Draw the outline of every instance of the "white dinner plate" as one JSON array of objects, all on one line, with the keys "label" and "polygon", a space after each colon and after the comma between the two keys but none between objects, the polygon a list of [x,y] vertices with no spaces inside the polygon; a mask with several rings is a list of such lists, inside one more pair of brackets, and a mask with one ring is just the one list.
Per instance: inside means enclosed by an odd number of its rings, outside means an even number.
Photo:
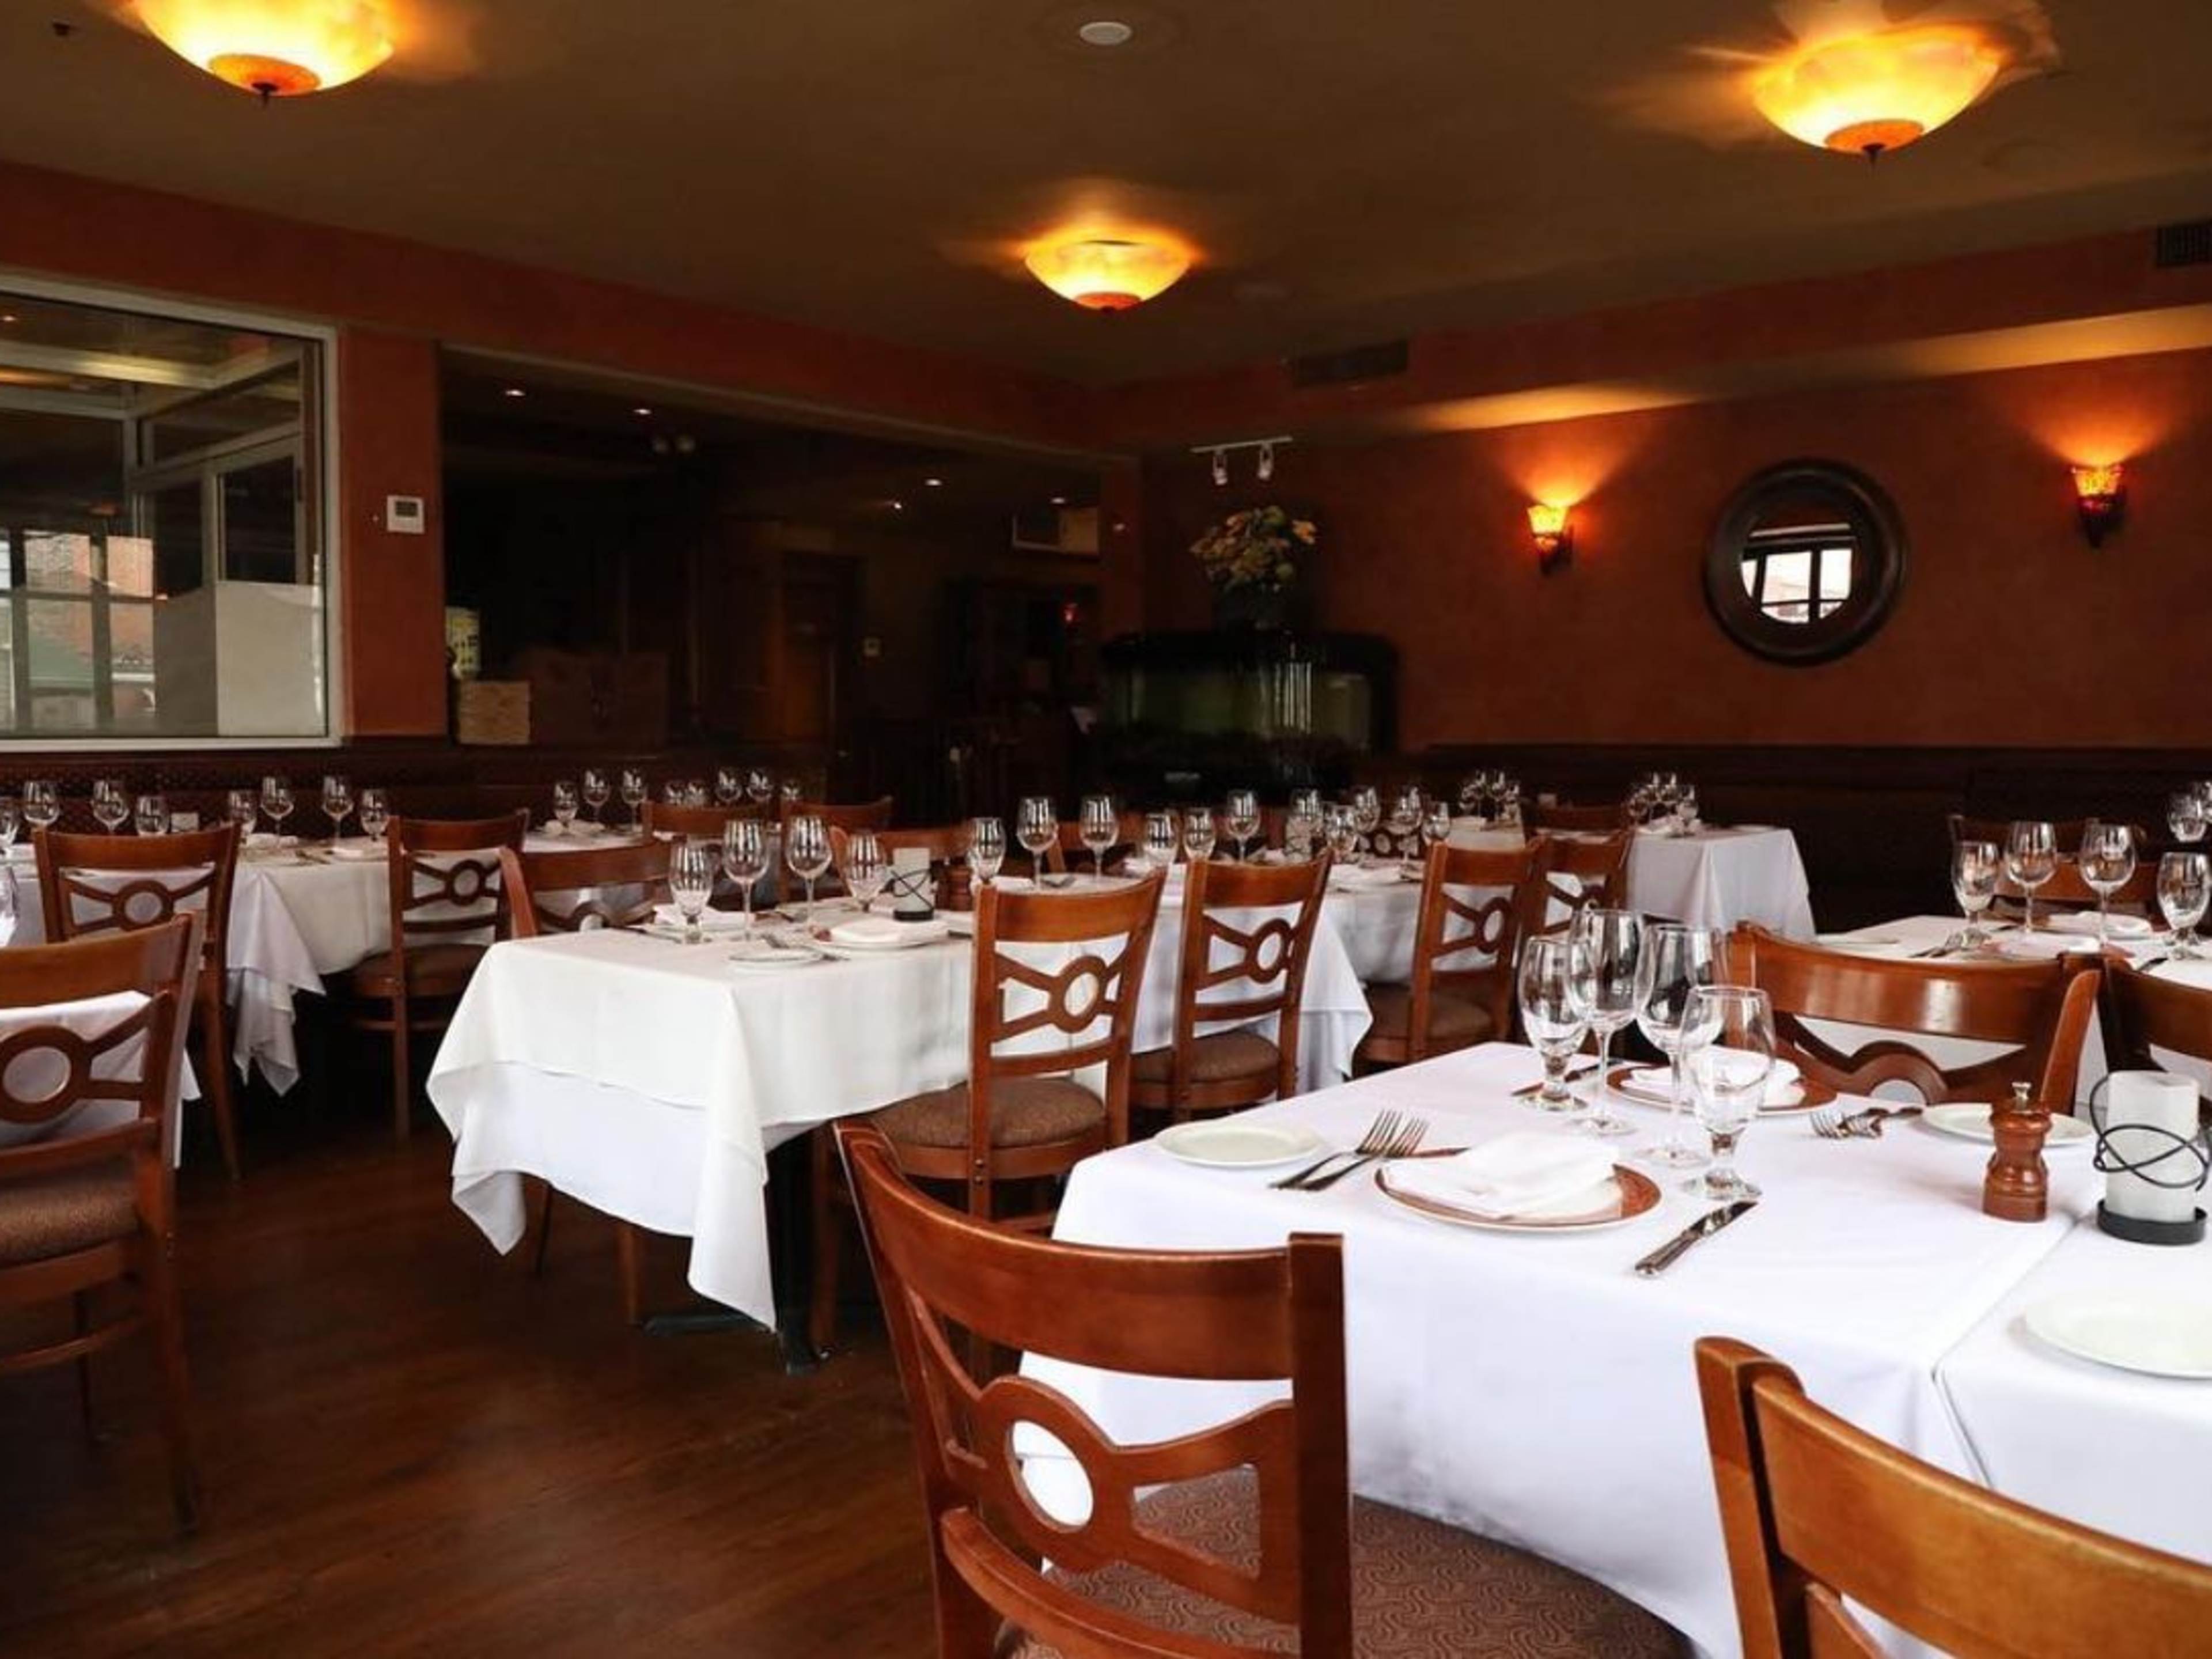
[{"label": "white dinner plate", "polygon": [[730,951],[726,957],[733,967],[750,971],[777,970],[812,965],[826,959],[822,952],[811,947],[756,939],[748,947]]},{"label": "white dinner plate", "polygon": [[1304,1126],[1251,1123],[1224,1121],[1189,1122],[1171,1127],[1153,1136],[1153,1144],[1180,1161],[1205,1167],[1228,1169],[1261,1169],[1318,1156],[1326,1147],[1319,1134]]},{"label": "white dinner plate", "polygon": [[2171,1377],[2212,1381],[2212,1302],[2158,1304],[2091,1291],[2045,1300],[2026,1310],[2023,1316],[2030,1331],[2045,1342],[2081,1358],[2125,1370]]},{"label": "white dinner plate", "polygon": [[[1942,1133],[1988,1145],[1995,1144],[1990,1124],[1990,1107],[1984,1103],[1961,1103],[1930,1106],[1922,1113],[1922,1121],[1928,1127]],[[2069,1115],[2054,1114],[2045,1145],[2050,1149],[2075,1148],[2094,1144],[2096,1132],[2089,1122]]]},{"label": "white dinner plate", "polygon": [[901,925],[897,932],[879,940],[836,939],[825,933],[814,936],[810,941],[815,948],[830,956],[860,957],[880,957],[945,941],[951,936],[949,922],[941,917],[929,921]]},{"label": "white dinner plate", "polygon": [[1621,1226],[1644,1217],[1662,1204],[1663,1195],[1650,1177],[1625,1165],[1615,1165],[1613,1179],[1593,1189],[1592,1208],[1581,1213],[1525,1217],[1489,1215],[1392,1186],[1389,1163],[1376,1165],[1375,1182],[1386,1197],[1425,1217],[1452,1225],[1480,1231],[1534,1234],[1591,1231]]}]

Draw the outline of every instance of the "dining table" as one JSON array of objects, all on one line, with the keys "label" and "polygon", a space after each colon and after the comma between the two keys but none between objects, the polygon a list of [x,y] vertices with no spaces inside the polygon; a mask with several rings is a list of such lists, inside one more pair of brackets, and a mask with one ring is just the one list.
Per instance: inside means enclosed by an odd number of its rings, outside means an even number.
[{"label": "dining table", "polygon": [[[1357,1492],[1527,1548],[1595,1578],[1672,1623],[1707,1655],[1741,1650],[1692,1357],[1698,1337],[1724,1334],[1755,1344],[1796,1369],[1812,1397],[1876,1436],[1945,1470],[2118,1532],[2209,1559],[2204,1479],[2212,1455],[2212,1385],[2133,1377],[2046,1351],[2019,1330],[2015,1302],[2045,1284],[2128,1282],[2154,1271],[2203,1297],[2205,1252],[2124,1249],[2084,1228],[2100,1182],[2083,1144],[2051,1152],[2050,1215],[2037,1223],[1996,1221],[1979,1208],[1988,1144],[1906,1120],[1875,1139],[1821,1137],[1803,1109],[1760,1115],[1743,1139],[1739,1166],[1764,1191],[1756,1206],[1653,1278],[1632,1267],[1711,1207],[1675,1172],[1639,1164],[1665,1113],[1632,1102],[1624,1107],[1642,1133],[1612,1155],[1657,1185],[1661,1201],[1645,1213],[1581,1230],[1463,1225],[1407,1206],[1367,1169],[1319,1193],[1276,1188],[1282,1169],[1201,1168],[1149,1141],[1086,1159],[1072,1173],[1054,1236],[1083,1244],[1192,1251],[1279,1247],[1293,1232],[1335,1234],[1343,1239],[1350,1459]],[[1520,1093],[1541,1071],[1532,1051],[1491,1043],[1257,1109],[1237,1121],[1308,1131],[1327,1146],[1352,1147],[1382,1111],[1419,1117],[1430,1150],[1478,1146],[1514,1130],[1579,1137]],[[1280,1386],[1139,1377],[1084,1369],[1032,1355],[1024,1370],[1061,1390],[1117,1442],[1155,1442],[1218,1424],[1280,1395]],[[1048,1445],[1027,1443],[1024,1479],[1042,1508],[1072,1516],[1085,1502],[1079,1471]],[[2129,1495],[2144,1480],[2165,1483],[2166,1499],[2146,1510]],[[2170,1473],[2157,1466],[2160,1446],[2188,1441]],[[2105,1465],[2087,1484],[2069,1474],[2089,1462]]]}]

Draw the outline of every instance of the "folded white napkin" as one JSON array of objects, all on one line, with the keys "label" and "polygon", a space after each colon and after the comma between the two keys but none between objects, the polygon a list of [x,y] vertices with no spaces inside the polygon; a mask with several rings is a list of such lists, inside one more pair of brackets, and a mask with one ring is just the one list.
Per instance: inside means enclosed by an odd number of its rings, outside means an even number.
[{"label": "folded white napkin", "polygon": [[272,832],[256,831],[246,836],[242,844],[246,850],[259,852],[295,848],[299,843],[296,836],[288,835],[281,836]]},{"label": "folded white napkin", "polygon": [[1449,1158],[1401,1160],[1389,1165],[1389,1183],[1396,1190],[1490,1217],[1537,1218],[1585,1213],[1602,1207],[1615,1194],[1613,1159],[1601,1145],[1580,1136],[1540,1131],[1515,1131]]},{"label": "folded white napkin", "polygon": [[[708,908],[701,914],[700,925],[704,932],[742,932],[744,927],[744,917],[742,912]],[[665,927],[679,928],[686,926],[682,912],[675,904],[665,902],[655,905],[654,918],[656,924]]]},{"label": "folded white napkin", "polygon": [[[1796,1101],[1802,1075],[1796,1064],[1778,1055],[1772,1060],[1762,1102],[1765,1106],[1789,1105]],[[1747,1052],[1723,1048],[1715,1052],[1714,1062],[1724,1077],[1748,1079],[1760,1066],[1760,1056]],[[1665,1067],[1651,1067],[1633,1073],[1631,1080],[1640,1089],[1664,1095],[1670,1087],[1670,1073]]]},{"label": "folded white napkin", "polygon": [[1376,866],[1341,865],[1332,867],[1329,877],[1329,885],[1333,890],[1357,891],[1380,890],[1397,884],[1402,878],[1396,865]]},{"label": "folded white napkin", "polygon": [[826,936],[831,943],[851,946],[883,949],[916,945],[943,939],[951,934],[950,923],[941,915],[927,921],[902,921],[889,916],[860,915],[838,922],[829,929]]},{"label": "folded white napkin", "polygon": [[[2039,920],[2039,926],[2046,925],[2052,933],[2075,936],[2097,937],[2099,930],[2095,911],[2060,912]],[[2130,915],[2112,915],[2106,920],[2110,938],[2141,939],[2150,937],[2154,930],[2151,922],[2144,917]]]},{"label": "folded white napkin", "polygon": [[388,844],[381,839],[350,838],[333,843],[329,850],[332,857],[343,860],[382,862],[388,855]]}]

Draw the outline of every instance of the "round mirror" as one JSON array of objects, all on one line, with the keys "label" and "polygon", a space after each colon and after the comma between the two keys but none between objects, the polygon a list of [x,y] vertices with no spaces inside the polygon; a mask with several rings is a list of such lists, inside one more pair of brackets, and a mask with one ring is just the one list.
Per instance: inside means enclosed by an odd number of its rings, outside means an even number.
[{"label": "round mirror", "polygon": [[1771,661],[1801,665],[1829,660],[1855,648],[1881,628],[1901,592],[1906,562],[1905,538],[1893,506],[1872,479],[1838,463],[1798,460],[1768,469],[1752,478],[1724,508],[1709,548],[1704,573],[1707,603],[1723,629],[1742,647]]}]

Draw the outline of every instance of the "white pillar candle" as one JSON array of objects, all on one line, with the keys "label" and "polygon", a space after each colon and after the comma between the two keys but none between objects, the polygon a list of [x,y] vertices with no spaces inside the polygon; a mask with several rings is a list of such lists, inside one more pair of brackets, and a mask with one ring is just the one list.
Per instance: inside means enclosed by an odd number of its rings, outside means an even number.
[{"label": "white pillar candle", "polygon": [[892,849],[892,885],[895,899],[895,915],[913,917],[927,917],[933,908],[930,875],[930,857],[927,848],[902,847]]},{"label": "white pillar candle", "polygon": [[[2112,1073],[2109,1080],[2105,1116],[2112,1159],[2142,1164],[2170,1152],[2154,1172],[2166,1181],[2196,1177],[2201,1167],[2192,1152],[2179,1148],[2164,1134],[2130,1132],[2130,1125],[2167,1131],[2185,1139],[2196,1135],[2198,1126],[2198,1094],[2192,1079],[2151,1070]],[[2157,1223],[2186,1222],[2193,1218],[2200,1204],[2200,1189],[2157,1185],[2137,1176],[2117,1170],[2108,1174],[2105,1204],[2112,1213],[2129,1219]]]}]

